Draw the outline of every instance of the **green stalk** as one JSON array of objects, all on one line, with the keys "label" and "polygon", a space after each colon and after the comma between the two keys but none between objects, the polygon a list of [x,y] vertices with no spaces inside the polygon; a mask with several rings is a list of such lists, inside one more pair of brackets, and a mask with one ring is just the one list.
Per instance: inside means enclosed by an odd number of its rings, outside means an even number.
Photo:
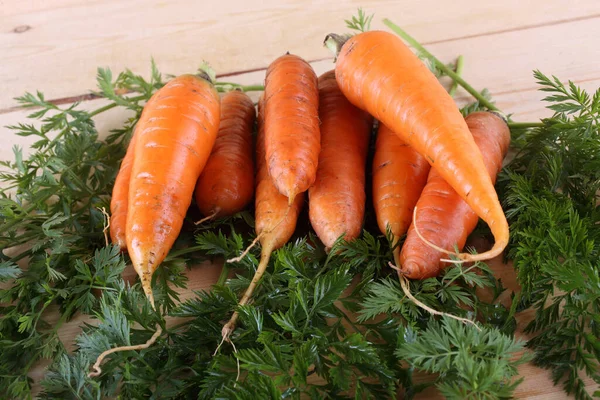
[{"label": "green stalk", "polygon": [[[464,57],[461,55],[459,55],[457,60],[456,63],[456,67],[455,71],[458,76],[462,76],[462,74],[464,67]],[[457,81],[453,80],[453,82],[449,90],[449,94],[453,97],[457,89],[458,85]]]},{"label": "green stalk", "polygon": [[[99,108],[89,113],[90,117],[93,117],[101,113],[109,110],[117,106],[117,104],[115,103],[111,103],[107,105]],[[133,97],[127,100],[136,101],[144,100],[147,97],[144,95],[141,96]]]},{"label": "green stalk", "polygon": [[531,128],[542,127],[544,126],[543,122],[508,122],[508,124],[509,128],[514,129],[520,129]]},{"label": "green stalk", "polygon": [[223,82],[217,82],[216,87],[219,92],[226,92],[238,89],[244,92],[257,91],[264,91],[264,85],[250,85],[246,86],[233,83]]},{"label": "green stalk", "polygon": [[229,264],[225,261],[223,265],[221,273],[216,284],[216,285],[223,286],[228,277],[230,268],[229,269]]},{"label": "green stalk", "polygon": [[193,252],[200,251],[204,249],[202,246],[193,246],[185,248],[179,250],[173,251],[168,254],[165,260],[170,260],[178,257],[182,255],[188,254]]},{"label": "green stalk", "polygon": [[483,105],[490,110],[495,111],[501,111],[495,106],[486,99],[463,79],[434,56],[428,51],[417,41],[401,28],[386,18],[382,22],[423,55],[433,62],[439,69],[461,86]]}]

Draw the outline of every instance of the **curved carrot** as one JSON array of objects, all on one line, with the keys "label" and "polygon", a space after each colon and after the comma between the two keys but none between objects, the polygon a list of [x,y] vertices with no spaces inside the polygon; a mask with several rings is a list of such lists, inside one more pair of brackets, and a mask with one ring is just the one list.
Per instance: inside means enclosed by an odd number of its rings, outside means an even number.
[{"label": "curved carrot", "polygon": [[315,182],[320,146],[320,136],[318,112],[318,88],[317,77],[312,67],[300,57],[288,53],[278,58],[270,64],[266,72],[264,98],[265,104],[265,142],[266,160],[269,173],[279,192],[287,197],[291,205],[296,195],[305,192]]},{"label": "curved carrot", "polygon": [[[445,253],[436,250],[429,246],[418,236],[414,226],[416,224],[419,232],[425,239],[446,250],[452,250],[455,245],[462,251],[468,236],[475,228],[479,218],[468,205],[452,188],[436,170],[432,169],[417,205],[416,218],[409,230],[400,255],[400,270],[406,277],[414,279],[423,279],[436,276],[446,263],[439,261]],[[486,171],[494,183],[501,168],[510,143],[510,133],[507,125],[503,119],[491,112],[476,112],[469,115],[466,120],[475,142],[483,154]]]},{"label": "curved carrot", "polygon": [[110,221],[110,231],[111,241],[119,246],[121,251],[127,251],[126,234],[126,225],[128,205],[129,186],[136,140],[136,135],[134,134],[131,139],[124,157],[122,161],[113,187],[110,205],[110,210],[111,214]]},{"label": "curved carrot", "polygon": [[495,239],[494,246],[488,251],[475,255],[462,253],[457,256],[466,261],[491,259],[503,251],[509,240],[508,224],[490,177],[486,172],[482,156],[474,141],[462,116],[452,98],[437,79],[417,56],[396,35],[381,31],[370,31],[355,35],[342,44],[342,38],[336,35],[329,35],[325,44],[340,49],[336,64],[336,78],[341,90],[351,102],[372,115],[391,129],[423,156],[490,227]]},{"label": "curved carrot", "polygon": [[219,129],[211,154],[198,180],[195,190],[195,199],[199,209],[206,216],[216,217],[232,215],[242,210],[251,200],[254,193],[254,175],[253,142],[252,132],[256,114],[253,102],[248,95],[241,91],[236,90],[224,94],[221,100],[221,113]]},{"label": "curved carrot", "polygon": [[[280,193],[272,181],[265,160],[265,135],[266,122],[263,115],[264,101],[262,95],[259,101],[257,118],[258,124],[258,131],[256,144],[257,158],[256,164],[257,170],[255,181],[255,230],[261,245],[261,259],[254,276],[250,284],[239,303],[239,305],[247,304],[266,269],[272,252],[280,248],[288,242],[295,230],[298,216],[303,206],[305,195],[301,192],[295,196],[293,203],[289,204],[288,198]],[[222,330],[223,338],[227,338],[235,328],[238,316],[236,311]]]},{"label": "curved carrot", "polygon": [[380,122],[378,130],[373,161],[373,181],[372,185],[373,202],[378,225],[381,232],[386,235],[388,226],[391,232],[394,258],[397,265],[400,248],[398,244],[400,237],[406,233],[411,223],[413,210],[425,185],[430,170],[430,166],[426,159],[417,152],[386,126]]},{"label": "curved carrot", "polygon": [[151,285],[152,274],[164,259],[178,236],[193,195],[195,185],[213,147],[219,126],[220,104],[218,93],[210,81],[191,75],[182,75],[172,80],[155,93],[144,109],[136,128],[137,141],[135,149],[129,189],[129,203],[126,233],[128,251],[133,265],[141,279],[142,287],[152,304],[153,300]]},{"label": "curved carrot", "polygon": [[321,144],[315,183],[308,189],[309,203],[309,216],[311,224],[317,235],[327,248],[331,248],[336,240],[343,234],[344,240],[349,241],[360,235],[365,209],[365,165],[373,120],[370,115],[351,104],[340,91],[335,80],[335,74],[333,70],[323,74],[318,78],[319,92],[319,108]]}]

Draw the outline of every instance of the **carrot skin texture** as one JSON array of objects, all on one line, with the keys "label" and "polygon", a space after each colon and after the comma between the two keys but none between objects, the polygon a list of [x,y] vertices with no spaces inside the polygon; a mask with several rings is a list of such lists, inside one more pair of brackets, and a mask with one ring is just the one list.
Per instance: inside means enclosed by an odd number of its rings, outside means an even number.
[{"label": "carrot skin texture", "polygon": [[[427,183],[417,204],[416,222],[420,233],[429,241],[447,250],[452,250],[455,244],[462,251],[470,233],[476,228],[479,218],[471,208],[451,187],[441,176],[436,169],[431,169]],[[505,122],[499,117],[492,113],[486,112],[476,112],[469,115],[466,120],[475,141],[483,154],[486,170],[494,184],[501,167],[510,143],[510,132]],[[409,230],[400,255],[400,271],[410,279],[424,279],[435,276],[448,264],[440,261],[446,255],[425,244],[416,234],[413,223]]]},{"label": "carrot skin texture", "polygon": [[259,101],[258,112],[258,131],[256,144],[257,156],[256,166],[257,170],[255,181],[255,230],[257,235],[262,235],[260,241],[262,248],[270,249],[269,253],[281,247],[287,243],[293,234],[296,226],[298,216],[303,206],[305,198],[304,192],[300,192],[295,197],[293,203],[289,205],[289,200],[285,195],[281,194],[271,179],[265,158],[266,148],[266,121],[263,114],[264,106]]},{"label": "carrot skin texture", "polygon": [[[267,268],[272,252],[280,248],[287,243],[292,236],[296,227],[298,217],[304,204],[305,196],[303,192],[298,193],[291,204],[286,196],[282,195],[274,184],[270,176],[265,158],[265,127],[266,123],[264,119],[264,97],[259,98],[257,119],[258,123],[258,130],[256,142],[256,150],[257,154],[256,163],[257,170],[255,180],[255,231],[261,245],[261,258],[251,282],[240,301],[239,305],[247,304]],[[235,328],[239,314],[235,311],[231,318],[224,326],[222,332],[223,337],[228,337]]]},{"label": "carrot skin texture", "polygon": [[289,198],[290,205],[297,194],[305,192],[315,182],[320,146],[320,134],[318,112],[318,88],[317,77],[312,67],[304,60],[296,55],[286,54],[273,61],[266,71],[264,96],[265,140],[265,155],[269,173],[279,192]]},{"label": "carrot skin texture", "polygon": [[[422,156],[385,125],[380,123],[378,130],[372,167],[373,173],[373,202],[378,225],[381,233],[386,234],[388,225],[393,236],[392,244],[395,246],[402,235],[406,233],[411,223],[413,210],[425,185],[430,170],[430,166],[426,159]],[[396,264],[398,261],[399,247],[395,247],[394,252]]]},{"label": "carrot skin texture", "polygon": [[232,215],[244,209],[250,202],[254,193],[254,163],[252,131],[256,116],[254,104],[247,94],[238,90],[225,93],[221,100],[221,116],[218,133],[210,156],[198,180],[195,190],[195,199],[198,206],[203,215],[226,216]]},{"label": "carrot skin texture", "polygon": [[259,241],[261,245],[261,258],[255,274],[249,286],[240,301],[242,305],[246,304],[250,299],[255,288],[262,277],[270,259],[272,252],[284,246],[291,238],[296,228],[297,220],[305,200],[305,195],[302,191],[296,195],[292,204],[289,204],[288,198],[280,193],[271,180],[264,158],[265,147],[264,126],[262,122],[261,108],[259,104],[259,126],[257,138],[257,165],[255,207],[255,233],[260,237]]},{"label": "carrot skin texture", "polygon": [[309,203],[309,219],[314,230],[327,249],[331,248],[336,240],[343,234],[346,241],[351,241],[360,235],[364,217],[366,196],[365,191],[365,171],[369,140],[374,119],[367,113],[357,108],[348,101],[337,87],[334,70],[322,74],[318,79],[319,89],[319,107],[321,146],[315,183],[308,189]]},{"label": "carrot skin texture", "polygon": [[382,31],[370,31],[355,35],[343,44],[336,62],[336,78],[342,91],[353,104],[368,112],[391,129],[428,160],[428,161],[490,227],[495,239],[494,246],[489,251],[476,255],[461,253],[458,258],[469,261],[489,259],[501,253],[507,245],[509,237],[508,224],[490,177],[486,174],[482,156],[473,139],[464,120],[452,98],[420,59],[395,35]]},{"label": "carrot skin texture", "polygon": [[134,268],[140,277],[147,296],[153,300],[150,284],[152,274],[164,259],[180,232],[186,212],[190,205],[197,180],[205,165],[214,144],[218,129],[220,116],[220,103],[218,93],[210,82],[192,75],[181,75],[168,83],[153,95],[144,110],[136,128],[137,141],[135,150],[129,189],[129,206],[127,218],[127,246]]},{"label": "carrot skin texture", "polygon": [[126,232],[126,227],[128,204],[129,187],[132,167],[136,143],[136,135],[134,134],[131,139],[124,157],[122,161],[113,187],[110,206],[111,217],[110,218],[110,226],[109,230],[112,243],[118,245],[122,252],[127,251]]}]

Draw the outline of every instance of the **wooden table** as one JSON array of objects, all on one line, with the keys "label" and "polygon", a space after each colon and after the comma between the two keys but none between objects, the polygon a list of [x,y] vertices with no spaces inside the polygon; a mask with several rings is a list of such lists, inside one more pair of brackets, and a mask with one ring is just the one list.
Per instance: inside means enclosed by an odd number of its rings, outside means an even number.
[{"label": "wooden table", "polygon": [[[94,109],[104,104],[103,100],[85,99],[88,93],[95,88],[96,67],[109,67],[116,73],[127,68],[148,77],[151,56],[163,73],[176,74],[195,71],[203,59],[208,61],[222,78],[244,84],[262,83],[267,64],[288,50],[310,61],[318,74],[333,68],[332,57],[322,45],[323,38],[330,32],[347,32],[344,22],[362,6],[368,14],[375,13],[372,28],[385,29],[381,21],[385,16],[400,25],[443,61],[450,62],[461,53],[465,58],[464,78],[479,90],[487,88],[500,108],[519,121],[531,121],[551,114],[540,100],[543,96],[532,77],[534,68],[593,90],[600,87],[600,46],[596,45],[600,32],[600,2],[592,0],[551,1],[545,0],[465,1],[407,0],[400,2],[382,1],[335,1],[265,0],[255,4],[243,0],[199,1],[45,0],[0,0],[0,133],[3,139],[0,145],[0,160],[12,159],[12,145],[19,144],[27,152],[30,140],[12,135],[4,126],[24,121],[27,112],[19,108],[13,98],[27,91],[39,90],[56,103],[65,106],[80,99],[85,109]],[[548,372],[525,364],[519,371],[527,378],[517,389],[516,397],[526,399],[561,399],[566,397],[561,388],[552,385]],[[221,268],[217,265],[205,265],[191,270],[188,290],[181,295],[183,299],[191,297],[191,291],[204,288],[215,282]],[[127,115],[122,111],[110,111],[97,118],[97,127],[102,134],[121,125]],[[506,287],[518,290],[511,267],[496,262],[493,269],[503,278]],[[77,333],[84,318],[78,317],[60,329],[61,338],[69,343]],[[470,100],[466,92],[459,90],[456,101],[463,103]],[[38,380],[44,372],[42,364],[32,375]],[[519,317],[523,320],[532,317],[526,313]]]}]

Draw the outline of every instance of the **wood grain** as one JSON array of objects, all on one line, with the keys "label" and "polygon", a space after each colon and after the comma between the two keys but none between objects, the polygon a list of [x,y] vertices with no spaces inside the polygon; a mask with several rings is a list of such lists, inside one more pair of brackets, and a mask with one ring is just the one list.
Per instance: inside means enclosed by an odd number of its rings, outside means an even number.
[{"label": "wood grain", "polygon": [[[150,57],[154,57],[162,72],[174,74],[193,71],[205,59],[220,73],[234,75],[223,79],[243,84],[262,83],[265,67],[276,57],[289,50],[310,60],[318,75],[334,67],[331,56],[320,44],[328,32],[346,32],[343,20],[353,15],[360,5],[368,13],[376,13],[372,28],[385,29],[380,20],[386,16],[400,25],[442,60],[448,62],[463,53],[466,61],[464,76],[477,89],[489,88],[499,108],[520,121],[532,121],[552,114],[540,100],[545,96],[538,89],[532,76],[533,69],[556,75],[563,80],[569,79],[589,90],[600,88],[600,50],[595,40],[600,34],[600,3],[596,0],[575,0],[567,2],[535,0],[528,2],[517,0],[494,2],[411,0],[396,2],[385,0],[361,1],[315,2],[266,0],[259,4],[237,0],[210,2],[152,0],[148,1],[92,0],[0,0],[0,137],[5,138],[0,145],[0,160],[12,159],[12,145],[22,146],[25,154],[35,139],[14,136],[5,126],[25,121],[28,110],[9,110],[17,104],[13,99],[27,91],[42,90],[48,99],[65,99],[86,94],[95,89],[96,67],[109,66],[115,73],[127,68],[148,77]],[[518,369],[526,379],[517,389],[516,397],[522,399],[566,399],[561,388],[553,385],[548,372],[527,364]],[[206,289],[217,280],[221,265],[204,264],[190,268],[188,289],[181,292],[182,300],[193,297],[193,290]],[[101,136],[106,136],[110,129],[120,127],[129,114],[127,110],[115,109],[94,118]],[[79,316],[60,328],[59,336],[73,349],[74,339],[86,318]],[[491,267],[509,289],[518,290],[513,269],[495,260]],[[107,104],[105,99],[83,101],[81,108],[92,110]],[[31,375],[36,382],[43,376],[46,364],[40,363]],[[533,317],[532,312],[524,312],[518,316],[520,329]],[[472,100],[461,88],[456,101],[461,105]],[[439,398],[432,390],[418,397],[422,399]],[[593,390],[599,387],[588,379],[589,387]]]},{"label": "wood grain", "polygon": [[[327,33],[347,31],[343,20],[355,14],[360,5],[369,13],[375,13],[373,28],[382,28],[381,18],[389,17],[424,43],[445,42],[460,38],[487,37],[488,48],[499,43],[489,37],[495,32],[527,32],[529,27],[555,27],[565,21],[588,19],[600,15],[600,2],[593,0],[570,1],[567,8],[564,2],[537,0],[527,2],[518,0],[476,2],[465,0],[441,3],[437,0],[377,1],[351,0],[306,2],[299,0],[266,0],[260,3],[228,0],[206,2],[150,0],[123,1],[119,0],[93,1],[80,0],[30,1],[8,1],[8,7],[0,7],[0,53],[2,57],[0,68],[0,110],[15,106],[13,98],[27,91],[42,90],[52,99],[78,95],[93,87],[97,66],[105,66],[118,71],[127,67],[148,75],[149,59],[153,56],[163,71],[176,74],[195,70],[203,59],[209,61],[218,73],[223,73],[264,67],[276,57],[289,50],[309,60],[321,59],[330,56],[320,44]],[[583,29],[573,29],[558,42],[548,39],[542,48],[528,48],[518,39],[515,47],[537,54],[551,48],[549,43],[577,43],[573,48],[591,51],[596,47],[578,43],[577,38],[586,35],[590,44],[595,35]],[[464,48],[453,44],[442,56],[453,57]],[[526,57],[534,62],[538,57]],[[570,40],[563,40],[572,35],[576,37]]]}]

